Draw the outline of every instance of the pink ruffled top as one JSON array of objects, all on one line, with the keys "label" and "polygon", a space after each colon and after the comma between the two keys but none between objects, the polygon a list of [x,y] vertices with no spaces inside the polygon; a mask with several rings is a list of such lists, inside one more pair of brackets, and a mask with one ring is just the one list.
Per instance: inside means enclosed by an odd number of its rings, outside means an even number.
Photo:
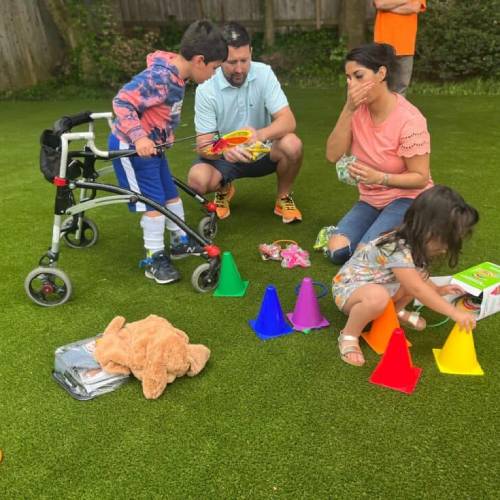
[{"label": "pink ruffled top", "polygon": [[[401,95],[396,94],[398,99],[396,107],[382,123],[375,125],[372,120],[370,113],[366,105],[361,105],[355,112],[352,119],[352,141],[351,152],[362,162],[382,172],[392,174],[400,174],[408,171],[404,159],[430,153],[430,137],[427,127],[426,120],[419,110]],[[375,185],[358,184],[361,200],[377,208],[382,208],[398,198],[415,198],[423,191],[433,186],[433,182],[430,178],[428,184],[422,189],[405,189]]]}]

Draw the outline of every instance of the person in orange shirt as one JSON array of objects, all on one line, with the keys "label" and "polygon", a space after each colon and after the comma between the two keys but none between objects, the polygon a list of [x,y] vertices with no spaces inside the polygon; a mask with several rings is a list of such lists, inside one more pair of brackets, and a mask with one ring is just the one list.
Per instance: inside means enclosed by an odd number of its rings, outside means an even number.
[{"label": "person in orange shirt", "polygon": [[392,45],[395,49],[399,64],[399,68],[395,77],[395,85],[394,90],[404,96],[411,80],[416,40],[418,18],[418,14],[426,10],[426,0],[374,0],[374,5],[377,10],[374,29],[374,41],[378,43],[384,43]]}]

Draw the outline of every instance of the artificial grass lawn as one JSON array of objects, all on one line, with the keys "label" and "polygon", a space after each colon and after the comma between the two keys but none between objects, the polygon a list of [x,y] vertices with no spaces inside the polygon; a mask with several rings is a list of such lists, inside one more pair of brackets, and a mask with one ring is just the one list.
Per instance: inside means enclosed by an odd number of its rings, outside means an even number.
[{"label": "artificial grass lawn", "polygon": [[[298,498],[496,498],[498,465],[498,372],[500,315],[481,320],[475,334],[476,349],[485,377],[441,375],[436,368],[431,349],[442,346],[450,330],[450,324],[421,333],[408,331],[414,364],[424,370],[413,396],[372,385],[367,381],[379,358],[362,343],[367,362],[363,368],[352,368],[339,360],[335,337],[345,321],[328,296],[321,300],[322,313],[332,322],[329,328],[306,335],[298,333],[263,342],[257,339],[246,321],[256,317],[266,284],[276,284],[285,313],[294,308],[294,288],[305,275],[328,284],[337,269],[318,254],[312,254],[312,268],[285,270],[278,263],[260,261],[257,244],[290,237],[310,251],[319,227],[336,222],[356,199],[356,191],[337,182],[333,168],[324,161],[324,142],[342,106],[342,96],[325,91],[287,89],[306,149],[303,168],[295,188],[295,198],[305,217],[301,225],[285,226],[272,214],[275,184],[273,177],[238,182],[230,219],[220,223],[216,243],[233,254],[242,277],[251,281],[245,298],[223,299],[196,293],[190,285],[190,274],[202,260],[190,258],[177,264],[184,278],[176,285],[160,286],[144,278],[137,265],[143,250],[137,215],[129,214],[123,205],[108,206],[88,213],[101,230],[98,244],[86,250],[72,250],[63,245],[59,265],[70,277],[74,288],[72,300],[59,308],[39,308],[24,293],[23,282],[50,244],[55,190],[38,172],[38,136],[60,116],[86,110],[109,111],[109,101],[3,102],[0,109],[2,224],[1,255],[3,309],[0,340],[0,447],[5,453],[0,468],[0,495],[4,498],[265,498],[269,497]],[[140,384],[135,379],[117,391],[88,402],[74,401],[50,379],[55,347],[97,334],[118,313],[131,322],[152,313],[162,315],[189,334],[193,343],[204,343],[212,349],[211,361],[198,377],[176,380],[156,402],[143,399]],[[498,97],[416,97],[412,99],[426,115],[432,135],[432,171],[435,181],[451,185],[481,211],[481,221],[472,240],[466,244],[459,269],[487,260],[499,263],[498,174]],[[169,154],[174,172],[184,180],[193,155],[190,145],[178,144]],[[187,97],[178,138],[192,133],[192,97]],[[190,198],[183,197],[189,220],[195,228],[201,214]]]}]

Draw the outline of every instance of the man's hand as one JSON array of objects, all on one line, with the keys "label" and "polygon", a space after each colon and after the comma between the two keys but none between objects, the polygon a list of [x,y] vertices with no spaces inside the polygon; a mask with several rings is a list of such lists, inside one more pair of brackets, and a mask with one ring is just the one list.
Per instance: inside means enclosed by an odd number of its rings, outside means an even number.
[{"label": "man's hand", "polygon": [[142,157],[147,156],[151,156],[156,155],[157,151],[155,143],[147,137],[142,137],[135,142],[135,147],[138,155]]},{"label": "man's hand", "polygon": [[244,146],[237,146],[227,150],[222,154],[225,160],[231,163],[248,163],[252,162],[253,158],[252,159],[252,154],[245,149]]},{"label": "man's hand", "polygon": [[246,140],[244,144],[231,148],[223,152],[223,156],[225,160],[231,163],[249,163],[253,161],[253,157],[251,153],[246,150],[244,145],[249,145],[259,140],[258,131],[254,128],[250,126],[245,126],[240,128],[242,130],[246,130],[251,133],[250,137]]},{"label": "man's hand", "polygon": [[254,128],[250,126],[246,126],[241,128],[244,130],[247,130],[251,132],[251,135],[246,142],[246,144],[252,144],[257,141],[260,140],[262,141],[263,140],[259,138],[259,131],[258,131]]}]

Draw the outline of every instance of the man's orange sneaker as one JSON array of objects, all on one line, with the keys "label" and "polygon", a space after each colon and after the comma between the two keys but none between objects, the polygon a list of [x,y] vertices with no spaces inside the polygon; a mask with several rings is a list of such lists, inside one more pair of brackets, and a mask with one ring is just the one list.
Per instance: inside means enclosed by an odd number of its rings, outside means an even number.
[{"label": "man's orange sneaker", "polygon": [[294,221],[302,221],[302,215],[296,206],[290,194],[276,200],[276,204],[274,210],[275,214],[282,217],[283,223],[290,223]]},{"label": "man's orange sneaker", "polygon": [[224,219],[230,216],[230,207],[229,203],[235,193],[235,188],[233,184],[229,184],[229,189],[225,192],[217,191],[215,195],[214,201],[216,205],[216,212],[219,219]]}]

